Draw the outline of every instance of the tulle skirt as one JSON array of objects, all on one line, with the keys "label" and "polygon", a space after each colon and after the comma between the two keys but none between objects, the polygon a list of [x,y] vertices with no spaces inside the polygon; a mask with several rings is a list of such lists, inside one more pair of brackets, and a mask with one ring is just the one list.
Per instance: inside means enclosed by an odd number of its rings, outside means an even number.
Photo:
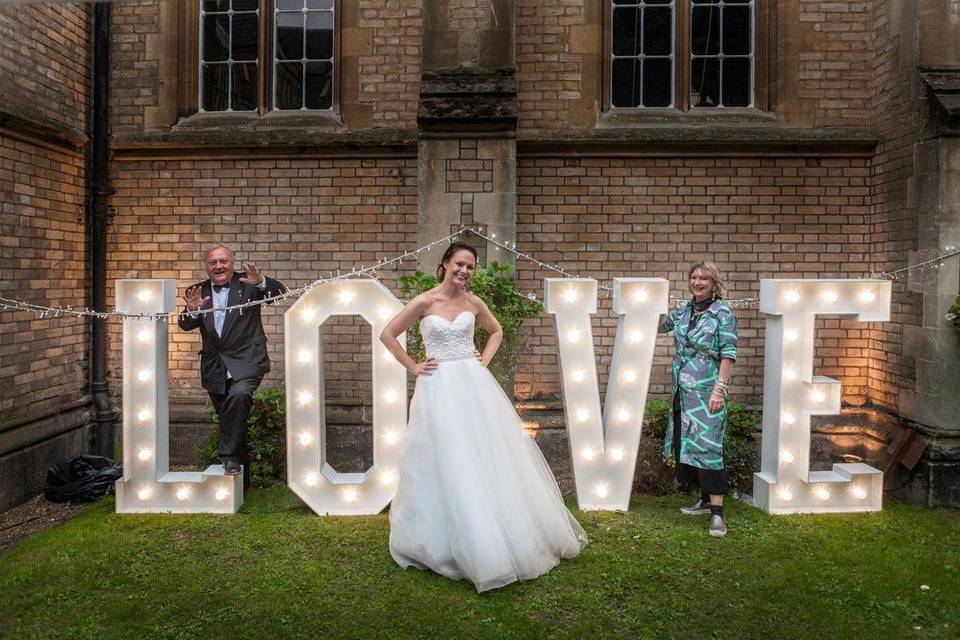
[{"label": "tulle skirt", "polygon": [[549,571],[563,558],[575,558],[587,542],[585,532],[564,505],[554,477],[536,443],[524,433],[514,406],[487,369],[474,358],[439,363],[432,376],[419,376],[410,408],[410,418],[398,469],[398,490],[390,509],[390,553],[401,567],[427,568],[452,579],[466,578],[481,592],[519,580],[532,579]]}]

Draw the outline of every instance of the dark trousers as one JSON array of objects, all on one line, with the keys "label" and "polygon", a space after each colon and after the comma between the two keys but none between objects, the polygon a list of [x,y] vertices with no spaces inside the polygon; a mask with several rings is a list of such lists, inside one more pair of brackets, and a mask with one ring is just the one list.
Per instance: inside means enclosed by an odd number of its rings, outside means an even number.
[{"label": "dark trousers", "polygon": [[681,404],[679,390],[674,394],[673,411],[673,449],[677,472],[677,480],[682,491],[687,491],[694,486],[699,486],[703,496],[714,495],[724,495],[728,488],[728,482],[726,469],[715,470],[696,467],[689,465],[680,462],[681,426]]},{"label": "dark trousers", "polygon": [[262,377],[252,377],[237,380],[231,379],[226,380],[226,393],[222,394],[209,392],[212,403],[219,416],[219,456],[222,462],[230,460],[245,463],[247,456],[246,446],[247,420],[252,404],[252,395],[261,382]]}]

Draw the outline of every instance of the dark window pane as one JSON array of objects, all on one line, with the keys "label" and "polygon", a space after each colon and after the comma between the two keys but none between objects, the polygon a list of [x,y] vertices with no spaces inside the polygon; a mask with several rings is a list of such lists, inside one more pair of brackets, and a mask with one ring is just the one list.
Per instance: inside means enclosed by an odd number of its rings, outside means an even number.
[{"label": "dark window pane", "polygon": [[720,0],[693,0],[693,4],[698,5],[717,5],[719,1]]},{"label": "dark window pane", "polygon": [[692,60],[691,71],[691,85],[690,102],[693,107],[715,107],[719,105],[719,75],[720,67],[717,59],[707,58],[700,58]]},{"label": "dark window pane", "polygon": [[328,12],[307,13],[307,51],[306,58],[311,59],[333,59],[333,14]]},{"label": "dark window pane", "polygon": [[694,7],[691,26],[692,44],[691,50],[694,55],[713,55],[719,53],[720,8],[715,6],[707,7]]},{"label": "dark window pane", "polygon": [[672,5],[672,0],[646,0],[646,5],[656,4]]},{"label": "dark window pane", "polygon": [[613,55],[636,55],[640,53],[639,32],[640,11],[636,8],[615,8],[613,14]]},{"label": "dark window pane", "polygon": [[244,11],[257,11],[259,2],[257,0],[232,0],[232,7],[235,12]]},{"label": "dark window pane", "polygon": [[751,7],[743,7],[725,6],[723,13],[723,51],[725,55],[751,54]]},{"label": "dark window pane", "polygon": [[229,68],[227,64],[203,64],[202,69],[202,80],[203,94],[201,100],[202,109],[206,111],[225,111],[228,106],[228,72]]},{"label": "dark window pane", "polygon": [[276,4],[278,10],[298,10],[303,8],[303,0],[277,0],[277,6]]},{"label": "dark window pane", "polygon": [[333,9],[334,4],[334,0],[306,0],[306,4],[307,8],[312,9]]},{"label": "dark window pane", "polygon": [[643,20],[643,52],[647,55],[667,55],[671,54],[672,32],[672,11],[668,8],[657,8],[647,7]]},{"label": "dark window pane", "polygon": [[204,16],[203,48],[202,55],[203,61],[220,61],[227,60],[229,55],[229,16],[225,14]]},{"label": "dark window pane", "polygon": [[670,59],[646,59],[644,63],[643,82],[643,107],[665,107],[670,106],[672,94],[672,67]]},{"label": "dark window pane", "polygon": [[297,109],[301,108],[303,96],[302,71],[302,63],[297,62],[293,63],[276,63],[276,109]]},{"label": "dark window pane", "polygon": [[748,4],[753,0],[725,0],[725,4]]},{"label": "dark window pane", "polygon": [[232,64],[233,74],[231,108],[238,111],[254,110],[257,106],[257,65],[252,63]]},{"label": "dark window pane", "polygon": [[310,109],[329,109],[332,104],[333,83],[332,64],[327,62],[306,63],[306,107]]},{"label": "dark window pane", "polygon": [[276,17],[277,39],[277,50],[276,57],[280,60],[300,60],[303,56],[303,14],[299,13],[278,13]]},{"label": "dark window pane", "polygon": [[741,107],[750,106],[752,101],[751,78],[750,79],[752,61],[747,58],[725,58],[723,64],[723,105],[730,107]]},{"label": "dark window pane", "polygon": [[640,106],[641,72],[641,65],[638,59],[614,59],[612,66],[612,87],[611,96],[613,107],[635,107]]},{"label": "dark window pane", "polygon": [[204,0],[203,5],[203,10],[206,12],[226,12],[229,8],[230,3],[229,0]]},{"label": "dark window pane", "polygon": [[258,30],[258,20],[256,14],[234,14],[233,19],[233,37],[232,60],[237,61],[256,61],[258,56],[259,35]]}]

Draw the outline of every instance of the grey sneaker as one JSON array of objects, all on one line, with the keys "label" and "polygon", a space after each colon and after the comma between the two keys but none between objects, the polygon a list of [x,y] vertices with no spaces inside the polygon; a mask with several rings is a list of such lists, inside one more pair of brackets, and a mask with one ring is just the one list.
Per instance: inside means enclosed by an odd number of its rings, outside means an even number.
[{"label": "grey sneaker", "polygon": [[709,529],[708,529],[710,537],[723,537],[728,532],[723,517],[719,515],[713,515],[710,520]]},{"label": "grey sneaker", "polygon": [[689,515],[698,515],[710,513],[710,506],[709,502],[705,502],[701,497],[697,502],[690,506],[682,507],[680,510],[682,514]]}]

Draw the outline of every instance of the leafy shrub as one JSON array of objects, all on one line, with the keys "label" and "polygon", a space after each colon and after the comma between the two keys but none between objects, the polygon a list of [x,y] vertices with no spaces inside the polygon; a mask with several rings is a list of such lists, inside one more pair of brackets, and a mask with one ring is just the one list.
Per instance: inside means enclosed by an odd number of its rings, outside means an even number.
[{"label": "leafy shrub", "polygon": [[[250,454],[250,475],[251,485],[257,487],[269,486],[282,477],[285,467],[285,392],[283,388],[257,390],[252,397],[252,406],[247,421],[247,441]],[[209,464],[219,463],[218,449],[219,429],[211,431],[199,447],[200,456]],[[219,423],[219,415],[213,411],[212,416],[214,423]]]}]

